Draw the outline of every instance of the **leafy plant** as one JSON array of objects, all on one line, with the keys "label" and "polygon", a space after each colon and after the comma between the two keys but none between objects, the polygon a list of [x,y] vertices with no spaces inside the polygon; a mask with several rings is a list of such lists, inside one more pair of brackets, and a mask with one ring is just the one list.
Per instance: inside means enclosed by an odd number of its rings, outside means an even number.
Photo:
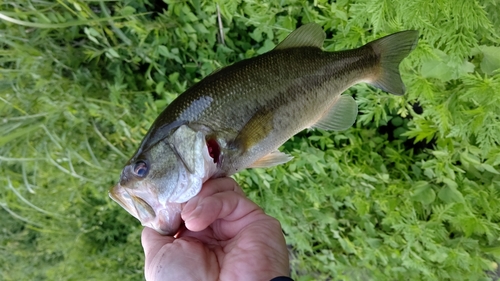
[{"label": "leafy plant", "polygon": [[236,61],[269,51],[301,23],[318,22],[328,33],[324,48],[329,51],[353,48],[392,32],[405,29],[417,29],[421,34],[418,48],[403,62],[401,68],[408,93],[402,97],[394,97],[361,84],[349,90],[359,104],[360,114],[354,127],[344,132],[303,131],[281,148],[296,157],[293,161],[272,169],[252,169],[234,176],[250,197],[281,222],[291,249],[292,276],[297,280],[490,280],[499,260],[500,182],[500,38],[500,8],[495,0],[441,1],[420,0],[410,1],[359,0],[325,1],[217,1],[222,15],[225,45],[218,42],[216,2],[206,1],[71,1],[22,1],[0,3],[0,132],[0,280],[143,280],[143,255],[139,240],[141,228],[138,222],[107,197],[107,191],[117,180],[122,166],[135,150],[153,120],[177,95],[216,69]]}]

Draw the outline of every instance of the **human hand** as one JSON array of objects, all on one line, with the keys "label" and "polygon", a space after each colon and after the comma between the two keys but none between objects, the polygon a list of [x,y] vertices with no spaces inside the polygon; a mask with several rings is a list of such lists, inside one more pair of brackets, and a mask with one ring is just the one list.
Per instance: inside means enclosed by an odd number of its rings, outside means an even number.
[{"label": "human hand", "polygon": [[243,191],[233,179],[229,178],[211,179],[205,183],[200,193],[185,204],[181,214],[182,218],[185,222],[185,229],[181,230],[175,237],[169,236],[163,236],[151,229],[146,227],[142,234],[142,243],[145,253],[145,276],[147,281],[166,280],[268,280],[278,276],[289,276],[289,265],[288,252],[280,224],[277,220],[265,214],[261,208],[245,197]]}]

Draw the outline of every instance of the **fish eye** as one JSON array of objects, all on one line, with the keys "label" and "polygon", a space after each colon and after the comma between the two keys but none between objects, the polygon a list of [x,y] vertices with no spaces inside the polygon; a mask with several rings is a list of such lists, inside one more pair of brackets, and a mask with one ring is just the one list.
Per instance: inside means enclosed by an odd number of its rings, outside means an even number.
[{"label": "fish eye", "polygon": [[133,171],[135,176],[142,178],[146,176],[149,170],[148,166],[145,161],[139,160],[141,161],[137,161],[134,166]]}]

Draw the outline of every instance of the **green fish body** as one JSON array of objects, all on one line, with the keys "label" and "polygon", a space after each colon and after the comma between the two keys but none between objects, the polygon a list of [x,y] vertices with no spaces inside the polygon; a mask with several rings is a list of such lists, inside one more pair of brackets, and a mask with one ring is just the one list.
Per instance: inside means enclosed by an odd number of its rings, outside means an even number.
[{"label": "green fish body", "polygon": [[341,96],[342,92],[358,82],[365,82],[390,93],[398,95],[404,94],[405,88],[399,73],[399,64],[416,46],[418,39],[418,31],[404,31],[387,36],[356,49],[337,52],[325,52],[321,50],[326,35],[317,24],[306,24],[293,32],[272,51],[253,58],[244,60],[214,72],[179,96],[156,119],[137,151],[124,168],[120,181],[110,192],[110,196],[144,224],[164,234],[175,234],[180,224],[180,205],[196,195],[201,189],[202,183],[209,178],[227,176],[249,167],[268,167],[287,162],[291,157],[276,150],[289,138],[306,128],[319,128],[327,130],[344,130],[353,125],[357,115],[357,105],[351,96]]}]

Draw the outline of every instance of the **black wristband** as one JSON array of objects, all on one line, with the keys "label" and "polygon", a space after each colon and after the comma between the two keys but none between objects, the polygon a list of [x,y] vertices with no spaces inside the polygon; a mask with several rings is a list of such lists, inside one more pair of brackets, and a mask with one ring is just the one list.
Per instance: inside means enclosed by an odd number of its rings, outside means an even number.
[{"label": "black wristband", "polygon": [[278,276],[280,277],[276,277],[270,280],[271,281],[292,281],[294,280],[289,277],[283,276]]}]

